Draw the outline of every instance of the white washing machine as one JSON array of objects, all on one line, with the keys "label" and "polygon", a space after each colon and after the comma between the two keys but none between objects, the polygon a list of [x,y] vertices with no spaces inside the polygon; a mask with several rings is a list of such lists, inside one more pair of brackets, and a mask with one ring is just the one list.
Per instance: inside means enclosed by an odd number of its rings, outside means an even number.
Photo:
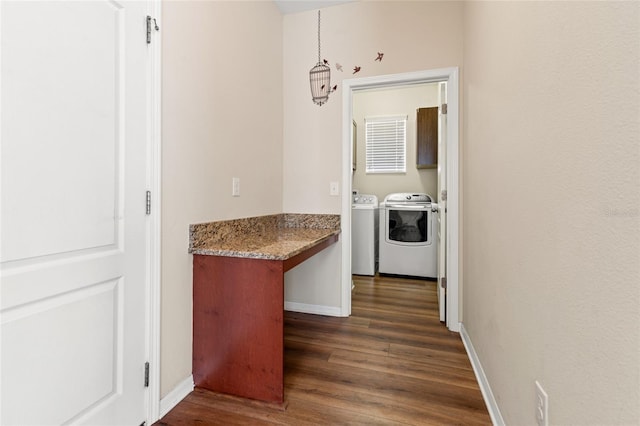
[{"label": "white washing machine", "polygon": [[361,194],[354,194],[352,200],[351,232],[352,250],[352,274],[374,276],[377,269],[378,252],[379,220],[378,198],[374,195]]},{"label": "white washing machine", "polygon": [[379,248],[379,273],[433,278],[437,278],[437,206],[432,203],[432,198],[426,194],[404,193],[394,193],[386,196],[384,200],[380,205]]}]

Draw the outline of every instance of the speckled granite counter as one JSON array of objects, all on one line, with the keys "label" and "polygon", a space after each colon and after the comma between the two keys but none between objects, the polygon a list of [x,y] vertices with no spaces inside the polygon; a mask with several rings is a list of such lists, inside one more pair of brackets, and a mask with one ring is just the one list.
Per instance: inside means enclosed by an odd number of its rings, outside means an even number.
[{"label": "speckled granite counter", "polygon": [[284,276],[285,272],[338,241],[340,230],[340,217],[335,215],[279,214],[266,216],[191,225],[189,250],[193,255],[193,378],[196,386],[218,392],[284,405],[283,357],[284,289]]},{"label": "speckled granite counter", "polygon": [[190,239],[189,252],[194,254],[276,260],[286,260],[340,233],[340,215],[303,214],[279,214],[190,225]]}]

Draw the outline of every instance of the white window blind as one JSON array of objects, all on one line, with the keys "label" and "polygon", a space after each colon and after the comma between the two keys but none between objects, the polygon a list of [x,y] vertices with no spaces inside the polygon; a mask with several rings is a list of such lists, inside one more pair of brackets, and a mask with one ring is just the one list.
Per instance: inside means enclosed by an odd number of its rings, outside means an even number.
[{"label": "white window blind", "polygon": [[365,118],[366,144],[366,173],[402,173],[406,172],[406,130],[407,116],[386,116],[384,117],[373,117]]}]

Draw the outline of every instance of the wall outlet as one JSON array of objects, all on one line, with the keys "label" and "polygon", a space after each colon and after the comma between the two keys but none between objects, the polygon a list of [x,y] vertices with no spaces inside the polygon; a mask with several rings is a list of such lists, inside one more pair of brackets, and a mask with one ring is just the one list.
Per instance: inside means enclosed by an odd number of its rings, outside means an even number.
[{"label": "wall outlet", "polygon": [[240,196],[240,179],[236,177],[233,177],[232,180],[232,196],[236,197]]},{"label": "wall outlet", "polygon": [[330,195],[333,196],[339,196],[339,182],[333,181],[335,182],[330,182]]},{"label": "wall outlet", "polygon": [[548,426],[548,396],[538,381],[535,381],[536,391],[536,418],[538,426]]}]

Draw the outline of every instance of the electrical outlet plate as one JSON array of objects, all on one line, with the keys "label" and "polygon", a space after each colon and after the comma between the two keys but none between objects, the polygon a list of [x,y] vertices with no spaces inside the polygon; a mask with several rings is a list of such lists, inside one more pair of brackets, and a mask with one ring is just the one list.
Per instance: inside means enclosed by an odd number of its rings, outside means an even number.
[{"label": "electrical outlet plate", "polygon": [[536,420],[538,426],[548,426],[548,396],[538,381],[535,381],[536,391]]}]

